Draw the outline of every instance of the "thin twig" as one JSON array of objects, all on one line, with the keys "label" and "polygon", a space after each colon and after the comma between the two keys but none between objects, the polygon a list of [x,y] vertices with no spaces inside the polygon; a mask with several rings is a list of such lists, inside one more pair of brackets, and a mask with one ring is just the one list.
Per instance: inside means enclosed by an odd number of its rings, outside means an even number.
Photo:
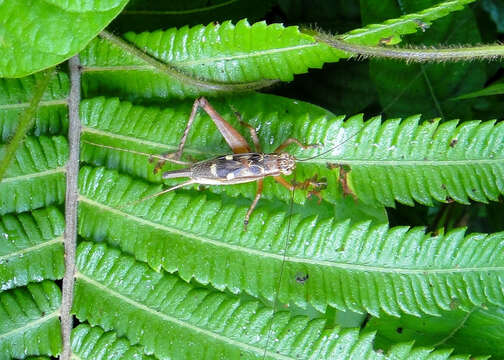
[{"label": "thin twig", "polygon": [[77,227],[78,183],[80,136],[81,126],[79,117],[80,93],[80,62],[77,54],[69,61],[71,85],[68,104],[69,112],[69,158],[67,166],[66,183],[66,192],[65,215],[66,226],[64,235],[65,251],[65,274],[63,280],[62,300],[61,311],[61,328],[63,343],[62,355],[60,359],[65,360],[69,360],[71,355],[71,350],[70,337],[73,324],[71,312],[73,296],[76,250]]},{"label": "thin twig", "polygon": [[458,46],[440,47],[436,48],[414,47],[408,47],[404,48],[388,46],[372,46],[349,43],[336,37],[331,37],[324,34],[319,34],[316,38],[332,47],[349,53],[350,57],[356,57],[360,59],[371,58],[375,58],[403,60],[407,63],[413,63],[436,62],[485,60],[488,61],[500,60],[504,55],[504,46],[500,44],[494,44],[471,46]]}]

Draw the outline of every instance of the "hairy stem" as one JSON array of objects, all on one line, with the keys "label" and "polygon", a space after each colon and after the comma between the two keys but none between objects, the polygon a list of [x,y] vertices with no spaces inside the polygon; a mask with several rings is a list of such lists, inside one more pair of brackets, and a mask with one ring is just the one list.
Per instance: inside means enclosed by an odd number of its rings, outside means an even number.
[{"label": "hairy stem", "polygon": [[321,34],[316,37],[318,41],[324,42],[330,46],[349,53],[353,57],[370,58],[368,57],[403,60],[408,63],[413,62],[417,63],[430,62],[464,61],[479,60],[496,60],[504,58],[504,46],[499,44],[468,47],[423,48],[419,47],[404,48],[380,46],[367,46],[349,43],[333,37],[326,36]]},{"label": "hairy stem", "polygon": [[80,138],[81,126],[79,117],[80,93],[80,64],[78,54],[69,60],[71,86],[68,104],[69,110],[69,134],[68,132],[70,150],[66,178],[65,227],[64,239],[65,249],[65,274],[63,279],[63,283],[61,313],[61,328],[63,343],[63,347],[62,354],[60,359],[65,360],[70,359],[71,353],[71,347],[70,338],[73,322],[71,312],[73,297],[74,280],[76,253],[77,223],[78,187],[79,158]]},{"label": "hairy stem", "polygon": [[25,137],[26,134],[33,125],[37,109],[44,93],[51,79],[55,72],[55,68],[51,68],[42,72],[40,77],[36,83],[34,93],[29,105],[20,116],[20,120],[14,135],[11,140],[6,146],[4,156],[0,161],[0,181],[5,173],[5,172],[15,154],[17,149],[20,145]]}]

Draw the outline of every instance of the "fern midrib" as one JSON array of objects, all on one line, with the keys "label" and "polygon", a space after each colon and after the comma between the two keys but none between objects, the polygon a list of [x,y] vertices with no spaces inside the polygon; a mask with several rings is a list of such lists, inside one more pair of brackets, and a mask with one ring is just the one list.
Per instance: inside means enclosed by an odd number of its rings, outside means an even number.
[{"label": "fern midrib", "polygon": [[59,309],[45,316],[39,318],[26,324],[19,328],[14,329],[4,334],[0,334],[0,341],[3,339],[20,332],[24,332],[29,329],[34,328],[43,323],[47,321],[48,323],[52,318],[59,317],[60,312],[59,313]]},{"label": "fern midrib", "polygon": [[[264,349],[247,344],[221,335],[206,329],[201,328],[188,323],[166,314],[153,309],[135,300],[125,296],[115,291],[99,282],[96,281],[79,271],[76,273],[75,277],[101,290],[101,291],[127,303],[142,311],[153,315],[161,319],[175,324],[183,328],[185,328],[193,332],[202,334],[204,336],[210,337],[220,341],[242,349],[262,355],[265,353]],[[266,351],[267,355],[273,358],[284,360],[290,360],[295,358],[275,353],[277,352]]]},{"label": "fern midrib", "polygon": [[10,258],[13,258],[17,256],[21,256],[30,252],[32,252],[36,251],[45,247],[49,247],[50,246],[57,243],[63,243],[63,237],[61,236],[54,239],[44,242],[42,242],[36,245],[22,249],[18,251],[4,255],[0,256],[0,264],[4,261]]},{"label": "fern midrib", "polygon": [[160,230],[178,235],[222,248],[226,248],[233,251],[250,254],[262,258],[269,258],[283,262],[288,262],[322,266],[352,271],[383,273],[402,274],[408,275],[413,274],[448,274],[453,273],[492,272],[497,272],[504,271],[504,266],[488,267],[462,267],[458,264],[453,265],[453,268],[436,268],[426,267],[417,269],[382,267],[358,264],[353,264],[323,260],[315,260],[311,258],[302,258],[285,255],[274,254],[256,249],[248,248],[215,240],[187,231],[178,229],[174,227],[156,223],[116,209],[80,195],[79,201],[120,216],[131,219],[135,222]]},{"label": "fern midrib", "polygon": [[0,184],[11,182],[15,182],[19,181],[28,180],[34,178],[46,176],[57,173],[62,173],[66,172],[66,167],[58,167],[58,168],[47,170],[41,172],[33,173],[22,175],[11,177],[7,177],[0,181]]},{"label": "fern midrib", "polygon": [[276,48],[265,50],[261,50],[253,51],[241,54],[222,56],[214,56],[203,57],[198,59],[186,61],[175,61],[169,63],[171,64],[177,65],[183,68],[189,66],[204,64],[213,62],[228,61],[259,57],[263,56],[280,54],[286,52],[300,50],[312,47],[319,46],[320,44],[314,41],[313,43],[297,45],[288,47]]},{"label": "fern midrib", "polygon": [[[166,64],[176,66],[180,69],[205,64],[209,64],[209,66],[213,63],[225,61],[232,61],[281,54],[286,52],[302,50],[308,48],[321,45],[315,42],[314,43],[298,45],[288,47],[254,51],[246,53],[233,55],[212,57],[212,56],[205,57],[194,60],[186,60],[165,62]],[[139,70],[144,71],[150,70],[162,73],[166,73],[149,64],[143,65],[131,65],[127,66],[123,65],[93,66],[83,66],[83,72],[95,72]]]},{"label": "fern midrib", "polygon": [[[45,107],[61,105],[67,105],[67,100],[65,99],[56,99],[58,100],[53,100],[41,101],[38,103],[38,107]],[[30,104],[31,103],[25,102],[24,103],[6,104],[0,104],[0,110],[19,109],[27,108]]]}]

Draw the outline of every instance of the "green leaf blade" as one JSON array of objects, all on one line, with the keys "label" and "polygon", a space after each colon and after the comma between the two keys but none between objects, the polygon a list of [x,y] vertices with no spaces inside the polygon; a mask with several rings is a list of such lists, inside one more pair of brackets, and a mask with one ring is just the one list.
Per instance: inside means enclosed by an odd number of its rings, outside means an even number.
[{"label": "green leaf blade", "polygon": [[[322,359],[358,357],[363,359],[406,358],[424,350],[407,347],[392,350],[387,356],[373,350],[374,333],[360,334],[356,328],[344,330],[325,328],[325,321],[321,319],[308,320],[305,316],[292,316],[286,311],[274,313],[268,308],[255,301],[241,302],[233,296],[190,285],[171,275],[157,272],[121,253],[102,244],[82,242],[78,250],[78,266],[76,296],[73,310],[80,320],[99,325],[107,330],[112,329],[120,336],[124,335],[131,342],[145,347],[145,352],[154,354],[158,358],[190,358],[205,356],[211,358],[232,358],[236,356],[248,359],[270,358],[291,359],[316,357]],[[449,353],[443,350],[434,352],[430,349],[426,352],[441,358],[447,358]],[[157,341],[160,337],[171,341]],[[96,306],[104,310],[97,313]],[[87,333],[87,327],[81,331]]]},{"label": "green leaf blade", "polygon": [[[452,13],[464,9],[465,5],[472,3],[475,0],[457,0],[453,1],[445,1],[433,4],[433,6],[417,13],[411,12],[399,18],[386,20],[382,23],[378,24],[371,24],[359,29],[353,30],[343,35],[343,40],[364,45],[374,45],[378,44],[385,39],[390,38],[389,43],[393,44],[401,41],[401,36],[404,35],[416,33],[420,30],[424,31],[430,27],[431,23]],[[371,5],[367,7],[365,3],[361,5],[363,9],[372,8],[374,7]],[[392,10],[388,10],[388,14],[397,13]],[[384,6],[383,3],[381,9],[383,10]]]},{"label": "green leaf blade", "polygon": [[[42,136],[38,137],[27,137],[22,145],[16,152],[14,160],[7,169],[6,176],[0,183],[0,215],[12,212],[22,212],[54,204],[60,204],[64,201],[65,193],[65,166],[68,156],[68,146],[67,141],[64,137],[58,136],[51,137]],[[5,147],[0,147],[0,154],[5,151]]]},{"label": "green leaf blade", "polygon": [[[459,102],[454,102],[450,99],[461,94],[481,89],[487,79],[485,64],[464,62],[437,64],[399,64],[395,61],[385,61],[371,60],[370,65],[370,74],[378,92],[381,106],[389,117],[402,117],[417,113],[421,113],[428,118],[440,117],[444,119],[462,118],[467,119],[474,118],[471,101]],[[408,43],[414,46],[433,46],[453,44],[457,47],[461,44],[473,44],[481,42],[481,36],[477,26],[476,16],[471,8],[466,8],[459,12],[454,12],[434,23],[432,27],[421,33],[416,34],[408,38]],[[400,6],[395,1],[387,1],[380,3],[380,11],[372,11],[377,4],[372,0],[363,3],[362,12],[362,18],[365,23],[372,23],[384,21],[393,13],[403,14],[407,17],[424,6],[443,7],[446,3],[450,7],[454,4],[460,10],[463,2],[444,2],[440,4],[435,0],[426,2],[406,1]],[[411,27],[415,25],[416,18],[412,17],[409,21]],[[467,29],[464,31],[454,31],[461,28]]]},{"label": "green leaf blade", "polygon": [[421,318],[409,316],[404,316],[397,318],[386,316],[379,318],[372,318],[366,326],[367,331],[377,331],[376,346],[383,349],[388,349],[391,344],[415,340],[416,346],[433,346],[438,343],[440,339],[445,339],[444,345],[453,347],[455,353],[466,353],[470,352],[474,355],[483,356],[491,352],[495,356],[501,356],[504,352],[502,344],[503,314],[502,308],[490,306],[483,308],[475,308],[469,313],[457,310],[443,312],[440,317],[425,316]]},{"label": "green leaf blade", "polygon": [[[130,32],[125,35],[127,39],[140,48],[145,54],[121,45],[120,41],[96,40],[83,52],[81,59],[84,66],[84,89],[88,97],[106,92],[132,99],[145,98],[159,100],[169,98],[184,98],[204,95],[209,96],[237,91],[239,85],[244,85],[239,91],[247,91],[271,85],[267,80],[291,81],[295,74],[305,73],[310,68],[320,68],[324,63],[337,61],[341,58],[345,58],[350,55],[316,40],[314,31],[300,32],[296,26],[284,27],[278,24],[255,23],[251,25],[244,19],[234,25],[229,22],[204,26],[187,27],[137,34]],[[463,7],[467,0],[445,2],[419,13],[355,31],[344,36],[346,40],[375,45],[390,34],[396,37],[414,32],[433,21]],[[167,67],[189,76],[184,81],[180,80]]]},{"label": "green leaf blade", "polygon": [[63,240],[64,221],[63,216],[56,208],[45,208],[47,209],[35,210],[32,214],[24,213],[16,216],[8,215],[0,218],[0,290],[7,290],[11,288],[26,285],[31,282],[49,279],[54,280],[61,279],[64,273]]},{"label": "green leaf blade", "polygon": [[[402,312],[418,316],[424,313],[437,315],[439,311],[449,309],[455,298],[459,307],[467,311],[473,306],[487,302],[503,305],[504,297],[499,284],[504,274],[502,251],[504,244],[501,233],[491,236],[464,235],[464,231],[455,231],[444,236],[428,237],[421,228],[388,228],[384,225],[371,226],[369,222],[351,225],[349,221],[338,223],[331,219],[295,216],[290,221],[286,212],[260,208],[250,222],[246,234],[241,230],[246,207],[227,200],[188,192],[172,193],[131,206],[132,198],[156,192],[157,188],[153,188],[122,175],[102,169],[82,168],[79,234],[87,238],[110,243],[155,268],[176,272],[187,281],[193,278],[202,283],[210,283],[216,288],[246,293],[273,301],[282,267],[283,281],[278,295],[279,301],[305,307],[309,304],[324,312],[327,306],[359,312],[366,311],[378,315],[383,311],[398,316]],[[296,281],[300,274],[309,274],[309,280],[306,284]],[[292,236],[284,258],[284,242],[288,234]],[[447,296],[434,297],[436,290]],[[485,251],[474,251],[477,247]],[[370,289],[366,293],[361,288]],[[431,252],[427,257],[424,252]]]},{"label": "green leaf blade", "polygon": [[[395,119],[384,121],[377,117],[363,123],[362,116],[353,116],[344,121],[342,117],[334,117],[329,113],[303,103],[266,95],[254,95],[241,100],[215,101],[215,108],[237,129],[241,128],[231,109],[237,109],[245,120],[257,128],[264,152],[270,152],[287,137],[294,137],[306,143],[323,144],[317,149],[304,151],[292,147],[288,151],[298,158],[296,179],[309,179],[316,175],[327,180],[327,189],[321,192],[323,199],[333,204],[344,202],[341,181],[345,179],[350,189],[359,201],[353,208],[362,208],[364,204],[376,206],[394,206],[395,200],[411,206],[416,202],[431,206],[434,201],[447,202],[455,201],[466,204],[470,201],[496,201],[504,189],[504,183],[499,175],[504,172],[503,147],[504,126],[500,123],[471,121],[460,124],[455,120],[441,124],[437,121],[420,123],[420,116],[408,117],[402,121]],[[95,165],[104,165],[157,183],[161,182],[160,175],[153,175],[154,164],[147,162],[148,155],[176,151],[190,108],[190,102],[161,110],[156,108],[135,106],[115,99],[96,98],[84,102],[80,113],[84,123],[82,160]],[[205,115],[196,119],[187,142],[185,152],[199,161],[230,152],[217,129]],[[212,192],[253,199],[255,192],[254,183],[234,186],[210,186]],[[291,196],[284,188],[266,179],[267,189],[263,196],[268,199],[280,199],[286,204]],[[295,203],[306,203],[305,193],[296,191]],[[304,162],[302,160],[328,150],[331,152]],[[346,176],[341,174],[339,164],[348,167]],[[168,170],[180,168],[167,163],[163,169]],[[130,150],[143,152],[145,154],[131,154]],[[112,148],[102,148],[99,144],[106,144]],[[113,119],[122,119],[117,124]],[[176,182],[166,181],[171,186]]]},{"label": "green leaf blade", "polygon": [[137,345],[133,346],[124,338],[118,337],[114,331],[105,332],[98,326],[92,327],[88,325],[81,324],[72,330],[72,352],[81,359],[98,360],[129,360],[150,359],[154,360],[154,358],[143,354],[143,348]]},{"label": "green leaf blade", "polygon": [[60,325],[58,317],[61,300],[61,294],[57,285],[49,280],[41,283],[30,284],[26,287],[15,289],[0,293],[0,301],[3,305],[0,311],[0,353],[3,359],[14,358],[24,358],[29,355],[43,355],[58,356],[61,350],[61,340]]},{"label": "green leaf blade", "polygon": [[278,79],[282,81],[289,81],[293,79],[293,74],[304,73],[310,68],[320,68],[326,59],[334,59],[333,53],[339,53],[322,44],[317,44],[311,36],[303,34],[295,27],[285,27],[280,24],[267,25],[265,21],[250,25],[245,19],[234,25],[228,21],[221,24],[210,24],[206,26],[197,26],[190,28],[171,29],[165,32],[159,31],[148,33],[137,34],[130,32],[125,34],[125,38],[141,49],[164,62],[171,64],[192,76],[223,82],[251,82],[263,79]]},{"label": "green leaf blade", "polygon": [[[65,73],[57,73],[57,75],[51,79],[39,104],[35,115],[34,126],[29,132],[29,134],[40,135],[58,135],[65,134],[68,129],[68,112],[66,104],[69,88],[69,80]],[[18,79],[0,79],[0,142],[7,143],[13,135],[19,123],[19,117],[24,109],[28,107],[34,91],[39,75],[30,76]]]},{"label": "green leaf blade", "polygon": [[[72,2],[55,0],[48,2],[15,0],[0,3],[0,20],[8,36],[4,36],[0,46],[0,77],[21,77],[55,65],[71,57],[80,50],[119,13],[126,4],[127,0],[111,0],[103,2],[89,1]],[[18,14],[24,14],[23,18],[19,18]]]}]

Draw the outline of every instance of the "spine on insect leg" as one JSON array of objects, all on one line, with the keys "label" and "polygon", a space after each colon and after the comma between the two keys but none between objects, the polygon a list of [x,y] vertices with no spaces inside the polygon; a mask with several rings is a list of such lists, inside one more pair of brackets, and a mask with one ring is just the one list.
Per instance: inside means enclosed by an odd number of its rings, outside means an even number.
[{"label": "spine on insect leg", "polygon": [[192,170],[189,168],[183,168],[185,169],[174,170],[165,172],[162,174],[162,178],[165,179],[177,178],[186,177],[192,177]]}]

